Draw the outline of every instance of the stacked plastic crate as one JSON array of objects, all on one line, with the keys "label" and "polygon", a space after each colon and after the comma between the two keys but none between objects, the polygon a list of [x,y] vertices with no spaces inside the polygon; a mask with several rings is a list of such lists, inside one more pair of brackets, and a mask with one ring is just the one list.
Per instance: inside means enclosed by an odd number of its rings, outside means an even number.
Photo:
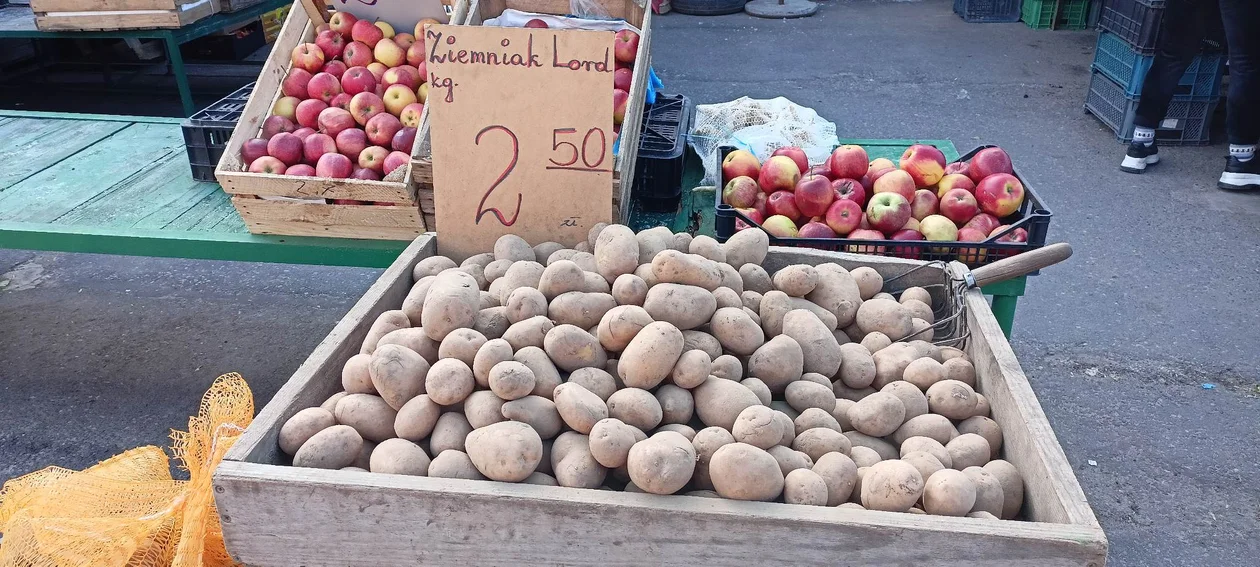
[{"label": "stacked plastic crate", "polygon": [[[1131,141],[1136,112],[1144,80],[1152,64],[1165,4],[1164,0],[1103,0],[1099,23],[1102,32],[1099,36],[1085,108],[1113,130],[1122,141]],[[1210,143],[1210,126],[1215,108],[1219,100],[1225,57],[1219,53],[1206,51],[1195,58],[1180,81],[1164,119],[1157,128],[1156,137],[1160,143],[1171,145],[1201,145]]]}]

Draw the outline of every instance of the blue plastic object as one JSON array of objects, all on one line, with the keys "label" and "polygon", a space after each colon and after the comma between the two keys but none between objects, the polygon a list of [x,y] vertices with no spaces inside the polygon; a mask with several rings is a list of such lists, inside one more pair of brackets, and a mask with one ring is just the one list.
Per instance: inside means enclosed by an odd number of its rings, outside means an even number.
[{"label": "blue plastic object", "polygon": [[965,22],[974,23],[995,23],[1020,21],[1022,0],[954,0],[953,11],[961,17]]},{"label": "blue plastic object", "polygon": [[[1124,87],[1126,96],[1133,97],[1140,96],[1145,77],[1152,64],[1154,56],[1142,55],[1118,35],[1103,31],[1099,36],[1093,67],[1112,80]],[[1224,65],[1224,56],[1220,53],[1202,53],[1194,58],[1184,75],[1180,80],[1176,95],[1203,97],[1207,96],[1214,97],[1220,95]]]}]

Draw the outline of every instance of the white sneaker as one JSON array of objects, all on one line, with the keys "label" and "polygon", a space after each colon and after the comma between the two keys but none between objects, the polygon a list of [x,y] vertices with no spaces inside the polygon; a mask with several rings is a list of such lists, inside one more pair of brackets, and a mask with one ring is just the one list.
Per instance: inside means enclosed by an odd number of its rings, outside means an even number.
[{"label": "white sneaker", "polygon": [[1147,144],[1139,142],[1132,142],[1129,147],[1120,167],[1121,171],[1140,174],[1144,172],[1147,167],[1159,163],[1158,149],[1154,142]]},{"label": "white sneaker", "polygon": [[1232,156],[1228,159],[1227,165],[1218,182],[1218,187],[1225,190],[1236,191],[1260,191],[1260,158],[1255,157],[1244,162]]}]

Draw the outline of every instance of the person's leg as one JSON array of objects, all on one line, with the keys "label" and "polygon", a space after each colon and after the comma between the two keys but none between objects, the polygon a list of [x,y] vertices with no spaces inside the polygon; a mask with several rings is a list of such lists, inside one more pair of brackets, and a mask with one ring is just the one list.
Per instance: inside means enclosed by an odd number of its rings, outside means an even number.
[{"label": "person's leg", "polygon": [[1227,128],[1231,156],[1217,185],[1223,189],[1236,190],[1260,190],[1260,159],[1256,159],[1256,146],[1260,138],[1260,3],[1255,0],[1219,0],[1229,54],[1230,87],[1227,97]]},{"label": "person's leg", "polygon": [[1203,4],[1212,0],[1169,0],[1166,6],[1162,27],[1157,43],[1158,48],[1150,69],[1145,77],[1134,122],[1135,126],[1133,140],[1121,165],[1121,170],[1132,173],[1142,173],[1146,167],[1159,162],[1158,151],[1154,143],[1155,128],[1164,117],[1182,76],[1199,51],[1204,29]]}]

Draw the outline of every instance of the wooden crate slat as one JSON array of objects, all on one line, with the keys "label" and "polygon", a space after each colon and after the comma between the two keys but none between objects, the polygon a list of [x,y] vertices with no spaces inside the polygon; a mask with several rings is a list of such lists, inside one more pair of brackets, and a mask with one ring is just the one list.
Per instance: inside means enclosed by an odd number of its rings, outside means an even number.
[{"label": "wooden crate slat", "polygon": [[231,200],[252,233],[264,234],[393,240],[410,240],[423,233],[422,218],[418,208],[411,206],[340,205],[267,200],[237,197]]},{"label": "wooden crate slat", "polygon": [[151,10],[175,10],[177,6],[186,2],[176,2],[176,0],[32,0],[29,5],[35,13],[60,12],[98,11],[128,11]]},{"label": "wooden crate slat", "polygon": [[35,19],[37,29],[48,31],[83,31],[129,29],[171,29],[178,28],[212,15],[218,11],[218,4],[213,0],[199,0],[184,7],[178,7],[167,10],[66,11],[37,13]]}]

